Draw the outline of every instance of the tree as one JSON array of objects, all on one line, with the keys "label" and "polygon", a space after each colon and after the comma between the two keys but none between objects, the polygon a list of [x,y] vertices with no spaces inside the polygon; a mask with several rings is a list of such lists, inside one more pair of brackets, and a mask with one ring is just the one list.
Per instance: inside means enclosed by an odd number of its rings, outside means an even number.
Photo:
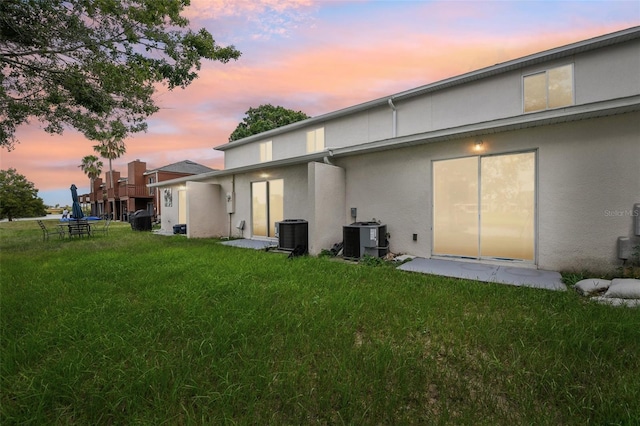
[{"label": "tree", "polygon": [[17,173],[16,169],[10,168],[7,170],[0,170],[0,219],[8,218],[11,222],[14,218],[27,217],[34,217],[45,216],[47,213],[43,200],[38,197],[38,192],[33,183],[27,180],[25,176]]},{"label": "tree", "polygon": [[94,190],[94,183],[95,179],[99,177],[102,172],[103,163],[99,159],[96,155],[88,155],[84,157],[83,156],[81,165],[78,166],[87,176],[90,180],[90,193],[93,194]]},{"label": "tree", "polygon": [[[115,190],[115,184],[113,178],[112,160],[119,158],[126,152],[126,147],[122,139],[121,139],[113,135],[102,140],[100,144],[93,146],[94,150],[102,157],[109,160],[110,188]],[[115,212],[115,206],[112,206],[112,212]]]},{"label": "tree", "polygon": [[93,192],[94,180],[99,177],[102,172],[103,163],[99,159],[96,155],[88,155],[82,158],[82,164],[78,166],[87,176],[90,180],[90,191]]},{"label": "tree", "polygon": [[159,109],[152,97],[159,83],[165,84],[170,89],[187,86],[196,78],[203,58],[224,63],[241,55],[233,46],[223,47],[217,45],[209,32],[204,29],[195,32],[187,28],[190,21],[180,15],[189,0],[118,0],[37,0],[1,0],[0,5],[0,68],[0,145],[11,150],[17,142],[15,129],[34,117],[46,125],[45,132],[62,134],[64,127],[76,128],[91,140],[103,140],[108,134],[124,139],[128,133],[147,130],[145,119]]},{"label": "tree", "polygon": [[255,108],[251,108],[245,113],[246,117],[242,121],[231,134],[229,138],[229,142],[237,140],[256,134],[277,128],[289,124],[309,118],[306,114],[300,111],[295,111],[279,106],[274,106],[270,104],[265,104]]}]

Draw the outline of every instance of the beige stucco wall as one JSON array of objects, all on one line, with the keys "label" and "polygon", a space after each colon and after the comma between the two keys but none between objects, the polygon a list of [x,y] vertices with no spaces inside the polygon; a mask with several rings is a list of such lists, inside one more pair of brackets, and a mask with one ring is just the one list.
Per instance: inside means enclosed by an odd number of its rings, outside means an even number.
[{"label": "beige stucco wall", "polygon": [[307,174],[307,164],[302,164],[289,167],[259,170],[247,173],[235,175],[236,207],[233,217],[234,226],[240,220],[245,220],[245,228],[243,232],[238,231],[234,229],[236,236],[242,236],[249,239],[252,235],[251,212],[251,183],[268,180],[283,179],[284,183],[284,219],[301,219],[308,220]]},{"label": "beige stucco wall", "polygon": [[[189,221],[208,226],[202,230],[199,225],[188,224],[188,232],[194,236],[211,236],[216,233],[224,235],[228,222],[224,201],[225,194],[235,185],[235,210],[231,217],[234,236],[251,237],[251,182],[278,179],[284,179],[284,219],[304,219],[310,221],[310,250],[314,255],[340,241],[343,225],[351,223],[350,208],[358,208],[357,221],[378,220],[388,226],[391,252],[430,257],[432,242],[432,161],[477,155],[473,148],[475,137],[346,157],[332,158],[334,165],[314,163],[262,170],[216,179],[195,185],[188,183],[187,188],[191,203],[188,211]],[[502,154],[511,152],[534,151],[537,156],[537,215],[536,232],[537,252],[535,265],[541,269],[609,271],[621,264],[616,255],[618,236],[632,237],[632,209],[635,202],[640,204],[640,113],[634,112],[601,118],[485,135],[482,155]],[[162,228],[170,232],[178,217],[178,186],[173,186],[173,207],[163,207]],[[241,233],[234,228],[238,220],[246,220],[246,229]],[[206,215],[217,202],[220,209],[212,219]],[[633,237],[634,244],[640,244],[640,238]],[[417,234],[417,241],[413,241],[413,234]]]},{"label": "beige stucco wall", "polygon": [[324,249],[330,249],[333,245],[342,241],[342,227],[346,222],[345,195],[345,170],[339,167],[322,163],[313,162],[308,164],[308,186],[309,212],[308,216],[309,226],[309,254],[318,255]]},{"label": "beige stucco wall", "polygon": [[[640,112],[609,117],[484,136],[484,155],[533,150],[537,152],[538,163],[537,190],[538,195],[537,266],[542,269],[563,270],[573,269],[610,270],[620,264],[616,257],[616,242],[618,236],[630,236],[632,223],[630,213],[634,203],[640,202]],[[473,139],[457,140],[339,159],[335,163],[346,170],[346,208],[358,207],[358,221],[377,219],[388,225],[391,251],[427,257],[431,255],[432,200],[431,161],[473,155]],[[412,233],[418,234],[417,242],[412,240]]]},{"label": "beige stucco wall", "polygon": [[[640,203],[640,112],[485,135],[482,155],[535,151],[537,158],[536,266],[543,269],[607,271],[620,264],[616,257],[616,241],[619,236],[631,236],[633,203]],[[231,217],[235,236],[251,237],[251,182],[278,179],[284,179],[284,218],[310,220],[310,242],[312,254],[330,248],[342,231],[341,226],[351,222],[350,208],[357,207],[359,221],[376,219],[388,225],[391,252],[430,257],[432,244],[432,161],[477,155],[473,150],[474,137],[453,140],[354,156],[331,158],[336,167],[319,163],[303,164],[287,167],[258,169],[254,172],[239,174],[224,182],[213,179],[209,183],[221,184],[218,195],[210,194],[202,202],[210,203],[235,188],[235,210]],[[575,102],[579,105],[640,94],[640,39],[627,43],[540,63],[463,85],[412,98],[396,100],[398,137],[522,115],[522,77],[527,74],[570,63],[574,64]],[[306,131],[325,126],[325,147],[336,148],[386,139],[392,137],[392,108],[384,105],[224,151],[226,169],[259,163],[259,142],[273,140],[273,161],[303,155],[306,151]],[[178,216],[177,187],[174,191],[174,208],[162,208],[162,228],[170,231]],[[241,233],[234,228],[238,220],[246,220],[246,229]]]},{"label": "beige stucco wall", "polygon": [[532,137],[541,142],[539,165],[539,265],[552,269],[573,269],[606,270],[620,263],[616,257],[616,242],[618,236],[630,236],[632,220],[630,216],[618,212],[629,212],[635,203],[640,202],[640,112],[606,118],[544,128],[532,133]]},{"label": "beige stucco wall", "polygon": [[219,184],[196,182],[186,182],[187,198],[187,237],[192,238],[219,237],[227,235],[229,219],[226,209],[225,193]]},{"label": "beige stucco wall", "polygon": [[[523,115],[522,82],[523,76],[551,68],[568,64],[574,64],[575,104],[579,105],[640,94],[640,39],[568,57],[551,60],[458,86],[411,98],[394,100],[397,111],[397,137],[438,130],[510,117]],[[225,169],[259,163],[259,143],[269,140],[273,141],[273,160],[288,158],[304,155],[306,151],[306,131],[325,126],[325,146],[329,148],[343,147],[392,138],[393,112],[389,106],[383,105],[279,135],[261,141],[257,141],[225,151]]]},{"label": "beige stucco wall", "polygon": [[640,94],[640,45],[640,39],[604,50],[600,49],[576,56],[574,69],[575,75],[575,82],[576,104],[583,104],[615,98],[622,98]]}]

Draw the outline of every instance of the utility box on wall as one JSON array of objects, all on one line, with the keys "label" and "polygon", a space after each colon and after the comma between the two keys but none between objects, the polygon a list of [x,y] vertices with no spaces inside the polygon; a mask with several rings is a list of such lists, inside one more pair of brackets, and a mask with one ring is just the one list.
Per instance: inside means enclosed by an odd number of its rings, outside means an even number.
[{"label": "utility box on wall", "polygon": [[617,243],[617,255],[619,259],[623,260],[627,260],[631,257],[632,251],[631,242],[629,238],[625,237],[619,237]]},{"label": "utility box on wall", "polygon": [[235,213],[235,193],[230,192],[226,194],[226,213],[231,214]]}]

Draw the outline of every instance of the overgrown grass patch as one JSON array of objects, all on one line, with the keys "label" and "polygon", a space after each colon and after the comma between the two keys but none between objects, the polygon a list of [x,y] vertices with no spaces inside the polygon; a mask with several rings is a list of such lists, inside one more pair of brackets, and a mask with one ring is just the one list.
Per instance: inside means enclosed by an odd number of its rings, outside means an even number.
[{"label": "overgrown grass patch", "polygon": [[197,240],[133,232],[128,225],[116,223],[109,235],[87,239],[43,241],[35,222],[0,223],[1,311],[1,424],[221,424],[225,423],[278,424],[637,424],[640,414],[640,310],[591,304],[571,292],[556,292],[437,277],[310,257],[287,259],[285,255],[222,246],[215,240]]}]

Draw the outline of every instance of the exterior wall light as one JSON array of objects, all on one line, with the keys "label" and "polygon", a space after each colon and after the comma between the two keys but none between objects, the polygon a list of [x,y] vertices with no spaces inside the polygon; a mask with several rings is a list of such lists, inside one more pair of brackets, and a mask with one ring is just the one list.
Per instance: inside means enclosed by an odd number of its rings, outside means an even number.
[{"label": "exterior wall light", "polygon": [[477,151],[481,151],[483,148],[483,140],[481,139],[476,139],[475,143],[474,144],[474,150]]}]

